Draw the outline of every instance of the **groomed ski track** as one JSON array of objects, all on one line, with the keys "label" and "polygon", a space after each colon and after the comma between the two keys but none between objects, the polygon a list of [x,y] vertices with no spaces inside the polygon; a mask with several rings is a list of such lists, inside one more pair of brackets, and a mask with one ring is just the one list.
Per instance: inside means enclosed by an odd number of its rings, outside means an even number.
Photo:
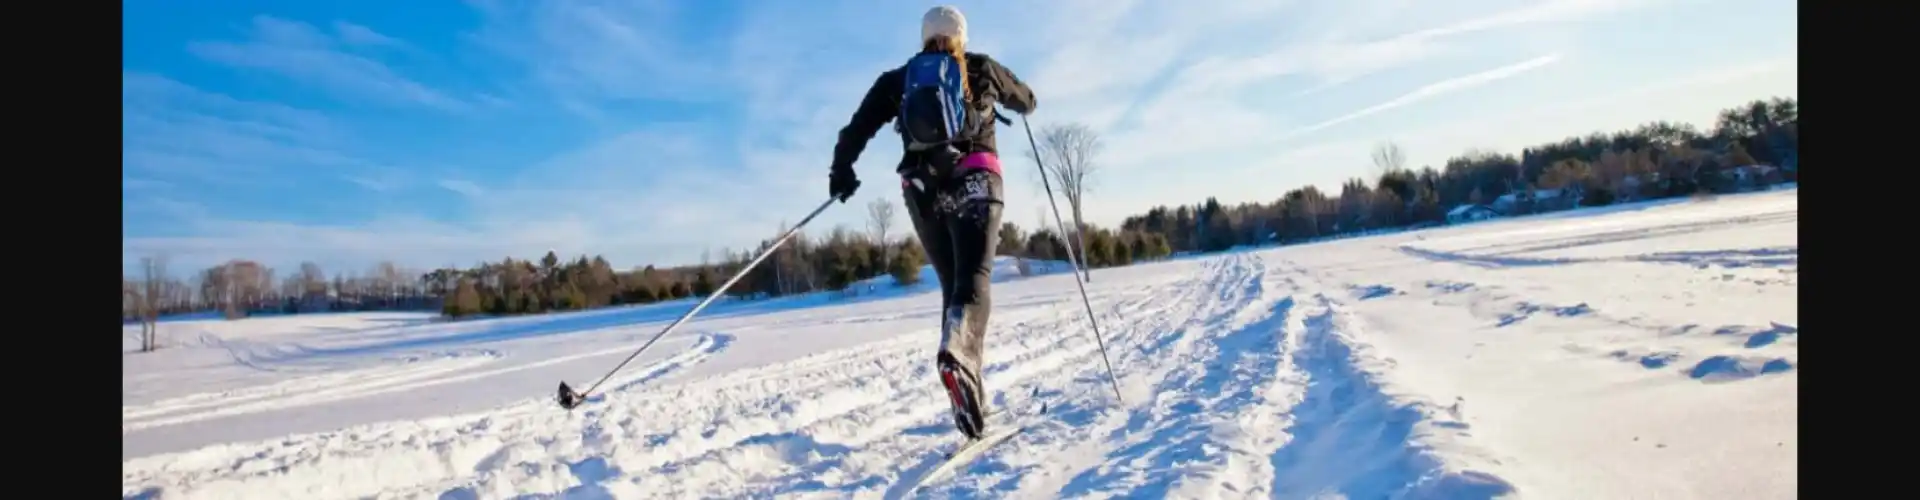
[{"label": "groomed ski track", "polygon": [[[1622,302],[1618,318],[1604,296],[1563,298],[1595,289],[1564,272],[1554,285],[1533,267],[1509,273],[1459,260],[1470,254],[1512,260],[1520,250],[1474,253],[1470,236],[1500,230],[1551,233],[1558,245],[1523,251],[1609,250],[1621,257],[1543,257],[1538,267],[1593,265],[1653,267],[1656,272],[1798,280],[1774,265],[1657,259],[1675,252],[1620,247],[1611,230],[1677,227],[1647,236],[1692,249],[1711,231],[1735,232],[1733,247],[1792,247],[1798,195],[1788,192],[1724,198],[1713,207],[1660,206],[1610,214],[1542,218],[1223,254],[1095,271],[1088,289],[1126,400],[1115,401],[1070,277],[1057,274],[998,283],[986,381],[1002,411],[1042,401],[1050,407],[1046,420],[921,493],[931,498],[1490,498],[1506,494],[1537,498],[1672,493],[1710,497],[1739,490],[1746,498],[1791,498],[1795,461],[1782,457],[1760,472],[1785,483],[1673,477],[1613,490],[1574,488],[1580,482],[1539,472],[1588,461],[1639,460],[1624,452],[1595,452],[1585,459],[1533,454],[1514,445],[1548,431],[1516,423],[1483,439],[1479,430],[1531,418],[1514,409],[1532,401],[1619,390],[1619,384],[1658,385],[1662,391],[1715,391],[1702,382],[1785,379],[1766,386],[1745,385],[1738,399],[1778,401],[1785,412],[1749,428],[1765,430],[1768,450],[1792,456],[1797,342],[1723,346],[1711,340],[1674,340],[1673,327],[1768,323],[1723,311],[1699,322]],[[730,354],[729,346],[751,341],[721,326],[691,329],[668,353],[639,362],[578,410],[564,412],[542,392],[510,405],[468,414],[378,423],[131,458],[124,463],[123,496],[138,498],[896,498],[956,444],[931,365],[937,323],[924,294],[906,298],[778,312],[752,320],[766,329],[856,327],[867,322],[917,325],[871,340],[767,364],[670,375]],[[437,364],[411,371],[355,372],[129,406],[124,417],[127,432],[247,411],[273,397],[317,406],[383,388],[432,392]],[[1455,348],[1510,352],[1485,355],[1492,370],[1564,365],[1570,385],[1565,396],[1524,395],[1500,402],[1490,421],[1470,423],[1477,401],[1497,394],[1496,375],[1422,378],[1417,374],[1456,372]],[[1725,377],[1695,376],[1719,352],[1735,353]],[[1409,340],[1424,326],[1453,341]],[[1786,364],[1742,364],[1760,354]],[[1561,377],[1561,373],[1515,372],[1510,377]],[[765,339],[807,349],[804,338]],[[1775,325],[1797,323],[1791,305]],[[1794,338],[1798,330],[1774,330],[1772,338]],[[1667,423],[1652,414],[1643,429]],[[1571,420],[1559,432],[1583,432]]]}]

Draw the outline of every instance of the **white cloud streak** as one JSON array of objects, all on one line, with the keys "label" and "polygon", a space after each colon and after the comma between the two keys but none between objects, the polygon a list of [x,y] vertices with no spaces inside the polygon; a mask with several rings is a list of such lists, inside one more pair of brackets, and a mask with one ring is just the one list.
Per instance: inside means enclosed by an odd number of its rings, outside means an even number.
[{"label": "white cloud streak", "polygon": [[123,168],[128,171],[214,183],[259,180],[257,174],[287,167],[308,166],[346,170],[371,166],[370,162],[340,152],[337,148],[347,140],[344,129],[320,113],[278,104],[242,101],[223,95],[205,92],[158,75],[129,72],[123,74]]},{"label": "white cloud streak", "polygon": [[1549,54],[1520,62],[1427,84],[1389,100],[1292,131],[1281,137],[1288,138],[1313,132],[1346,122],[1450,94],[1463,91],[1520,75],[1560,61],[1560,54]]},{"label": "white cloud streak", "polygon": [[377,32],[368,27],[344,21],[336,21],[333,26],[341,41],[349,45],[366,46],[407,47],[408,45],[401,41]]},{"label": "white cloud streak", "polygon": [[[1095,124],[1113,140],[1109,164],[1119,170],[1157,168],[1185,157],[1223,150],[1257,148],[1288,137],[1296,137],[1333,125],[1423,101],[1485,82],[1457,81],[1461,88],[1424,88],[1397,100],[1315,121],[1306,113],[1290,112],[1291,106],[1274,102],[1276,94],[1287,99],[1324,99],[1323,92],[1384,72],[1460,54],[1468,50],[1448,39],[1475,33],[1578,19],[1582,16],[1609,13],[1647,2],[1639,0],[1555,0],[1514,8],[1487,8],[1476,3],[1446,4],[1445,12],[1470,14],[1464,19],[1372,39],[1362,39],[1365,28],[1391,17],[1388,12],[1432,6],[1389,0],[1328,4],[1287,3],[1285,8],[1264,11],[1272,17],[1250,17],[1242,21],[1270,24],[1296,15],[1300,19],[1283,27],[1302,32],[1288,41],[1229,50],[1211,52],[1179,68],[1166,88],[1137,105],[1137,122],[1113,125],[1104,111],[1093,111],[1067,117]],[[1289,77],[1301,77],[1314,84],[1296,92],[1277,92]],[[1189,32],[1206,32],[1208,26],[1185,26]],[[1126,206],[1115,210],[1136,211],[1141,207]]]},{"label": "white cloud streak", "polygon": [[270,71],[296,81],[317,85],[340,96],[401,105],[422,106],[448,111],[466,111],[473,107],[471,103],[400,75],[385,64],[371,58],[347,52],[343,47],[361,45],[395,45],[397,41],[361,26],[346,23],[338,24],[341,39],[329,35],[308,24],[266,16],[257,16],[252,20],[246,41],[198,41],[187,46],[190,52],[207,60],[240,68]]},{"label": "white cloud streak", "polygon": [[728,90],[724,72],[709,63],[723,48],[703,39],[698,31],[681,26],[690,4],[656,0],[624,1],[583,0],[575,1],[487,1],[471,2],[482,14],[483,24],[467,38],[475,44],[522,66],[532,81],[551,93],[555,101],[584,117],[601,117],[593,107],[596,102],[638,99],[698,100],[724,96]]}]

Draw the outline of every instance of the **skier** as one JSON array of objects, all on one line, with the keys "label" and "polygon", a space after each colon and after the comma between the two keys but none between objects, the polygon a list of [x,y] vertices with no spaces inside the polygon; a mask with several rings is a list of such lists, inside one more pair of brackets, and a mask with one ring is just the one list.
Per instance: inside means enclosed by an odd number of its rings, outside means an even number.
[{"label": "skier", "polygon": [[940,5],[923,14],[920,51],[907,64],[881,73],[839,135],[830,172],[830,195],[844,203],[860,185],[852,166],[871,138],[889,121],[894,121],[907,149],[897,166],[907,212],[921,244],[939,280],[943,293],[942,336],[936,360],[943,386],[948,392],[956,427],[970,439],[979,439],[986,431],[988,412],[981,375],[985,331],[989,315],[989,288],[1002,211],[1002,176],[994,135],[995,103],[1026,116],[1037,106],[1031,89],[1008,69],[985,54],[966,51],[966,20],[958,9]]}]

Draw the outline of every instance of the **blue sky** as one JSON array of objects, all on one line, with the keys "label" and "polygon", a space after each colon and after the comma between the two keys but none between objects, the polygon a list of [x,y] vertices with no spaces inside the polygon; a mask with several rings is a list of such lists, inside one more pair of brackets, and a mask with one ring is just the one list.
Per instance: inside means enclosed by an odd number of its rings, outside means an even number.
[{"label": "blue sky", "polygon": [[[874,77],[916,49],[920,14],[937,2],[870,0],[773,0],[188,2],[128,0],[123,25],[123,264],[164,253],[179,273],[238,257],[286,269],[309,259],[336,271],[360,271],[385,258],[416,269],[557,252],[604,255],[618,267],[695,262],[703,251],[745,247],[771,235],[822,201],[834,137]],[[1040,104],[1034,124],[1081,121],[1101,132],[1105,145],[1085,213],[1094,222],[1108,226],[1154,205],[1271,200],[1302,184],[1332,189],[1349,176],[1370,176],[1369,150],[1385,139],[1402,145],[1412,165],[1434,164],[1470,148],[1510,150],[1571,135],[1665,119],[1709,125],[1716,110],[1757,98],[1797,95],[1797,5],[1787,0],[1182,0],[995,0],[954,3],[969,17],[972,50],[993,55],[1034,87]],[[900,196],[891,178],[899,140],[882,131],[856,166],[866,184],[850,203],[830,209],[809,232],[863,227],[867,201]],[[1046,205],[1018,128],[1001,127],[1001,145],[1008,159],[1008,221],[1033,229]]]}]

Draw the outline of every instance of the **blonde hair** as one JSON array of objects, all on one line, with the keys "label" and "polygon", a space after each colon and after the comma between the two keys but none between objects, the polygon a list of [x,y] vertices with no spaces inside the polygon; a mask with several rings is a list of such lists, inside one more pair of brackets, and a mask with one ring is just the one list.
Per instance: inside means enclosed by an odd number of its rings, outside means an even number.
[{"label": "blonde hair", "polygon": [[960,42],[947,35],[937,35],[928,39],[923,45],[923,50],[936,50],[952,54],[959,61],[959,68],[963,89],[968,99],[972,98],[967,69],[967,58],[965,52],[964,42]]}]

